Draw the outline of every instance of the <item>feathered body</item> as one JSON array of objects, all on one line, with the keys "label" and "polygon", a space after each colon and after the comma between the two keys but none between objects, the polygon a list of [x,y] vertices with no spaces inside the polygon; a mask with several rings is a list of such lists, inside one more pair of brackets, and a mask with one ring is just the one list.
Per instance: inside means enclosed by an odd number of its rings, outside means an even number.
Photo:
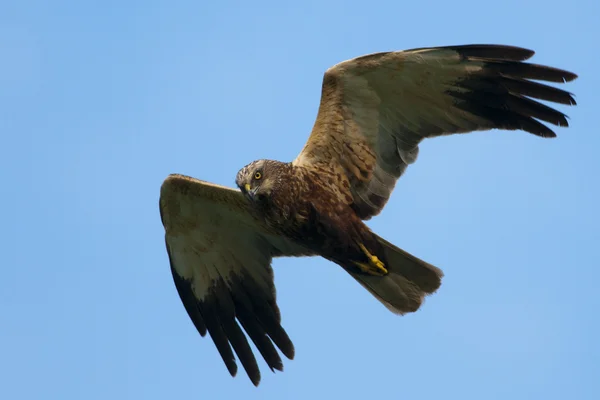
[{"label": "feathered body", "polygon": [[[258,160],[243,168],[238,176],[238,185],[242,191],[247,193],[244,186],[249,181],[251,189],[256,191],[249,197],[253,205],[265,222],[278,233],[308,248],[318,254],[345,267],[349,266],[351,261],[368,261],[357,243],[362,243],[371,248],[377,247],[378,243],[374,235],[364,222],[357,216],[352,207],[352,198],[349,191],[344,191],[343,187],[349,187],[342,174],[335,174],[325,170],[313,169],[270,160]],[[261,175],[261,181],[254,180],[252,176],[258,171]]]},{"label": "feathered body", "polygon": [[[405,252],[373,233],[357,214],[347,179],[344,174],[333,172],[318,165],[312,168],[270,160],[258,160],[247,165],[238,172],[236,183],[249,201],[258,218],[263,220],[275,234],[286,238],[312,253],[334,262],[342,267],[393,312],[400,314],[416,311],[420,306],[425,295],[433,293],[439,288],[443,274],[441,270]],[[369,250],[388,270],[384,276],[375,276],[358,267],[356,263],[366,265],[370,261],[361,246]]]}]

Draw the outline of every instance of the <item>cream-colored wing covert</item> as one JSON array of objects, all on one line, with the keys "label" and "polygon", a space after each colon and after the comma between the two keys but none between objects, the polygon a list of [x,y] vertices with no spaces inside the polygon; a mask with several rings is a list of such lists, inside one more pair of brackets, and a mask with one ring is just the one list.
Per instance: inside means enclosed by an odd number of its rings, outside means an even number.
[{"label": "cream-colored wing covert", "polygon": [[160,212],[165,231],[165,239],[175,286],[190,318],[201,335],[210,334],[231,375],[235,376],[237,367],[232,347],[253,383],[257,386],[260,380],[260,370],[241,326],[254,343],[271,369],[283,370],[282,362],[273,343],[291,360],[294,356],[294,346],[280,323],[280,314],[276,300],[271,261],[273,257],[310,255],[308,251],[278,236],[273,235],[253,216],[252,211],[240,191],[179,175],[171,175],[162,184],[160,198]]},{"label": "cream-colored wing covert", "polygon": [[396,182],[409,164],[415,162],[419,150],[418,145],[424,139],[443,135],[493,129],[523,130],[542,137],[554,137],[555,133],[540,121],[544,121],[559,126],[569,126],[564,114],[534,100],[539,99],[573,106],[576,102],[568,92],[535,81],[565,82],[577,78],[573,73],[546,66],[523,63],[535,53],[527,49],[498,45],[465,45],[380,53],[360,57],[343,62],[329,69],[324,75],[320,108],[310,137],[293,164],[329,170],[346,176],[357,214],[364,219],[377,215],[387,202]]}]

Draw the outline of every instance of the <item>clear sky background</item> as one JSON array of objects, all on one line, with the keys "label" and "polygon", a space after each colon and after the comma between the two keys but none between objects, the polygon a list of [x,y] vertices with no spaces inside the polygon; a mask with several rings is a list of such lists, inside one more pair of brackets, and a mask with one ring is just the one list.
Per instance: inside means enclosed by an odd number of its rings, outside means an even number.
[{"label": "clear sky background", "polygon": [[[600,382],[600,260],[598,92],[600,88],[598,47],[600,6],[597,1],[387,1],[218,2],[192,1],[19,1],[0,2],[0,169],[2,209],[0,291],[0,398],[5,399],[426,399],[598,399]],[[385,238],[445,270],[443,287],[416,313],[402,318],[392,315],[338,267],[321,259],[277,259],[274,266],[283,323],[296,346],[296,360],[285,362],[285,373],[271,374],[260,359],[263,381],[255,389],[242,371],[232,380],[210,339],[198,336],[181,304],[170,275],[158,208],[159,187],[169,173],[178,172],[233,187],[237,169],[256,158],[294,159],[306,140],[317,112],[323,71],[337,62],[370,52],[466,43],[498,43],[520,45],[538,51],[533,61],[573,70],[581,78],[565,87],[577,95],[578,107],[560,107],[571,116],[571,129],[557,129],[558,139],[545,140],[523,133],[493,131],[431,140],[422,145],[419,162],[406,172],[384,212],[368,224]]]}]

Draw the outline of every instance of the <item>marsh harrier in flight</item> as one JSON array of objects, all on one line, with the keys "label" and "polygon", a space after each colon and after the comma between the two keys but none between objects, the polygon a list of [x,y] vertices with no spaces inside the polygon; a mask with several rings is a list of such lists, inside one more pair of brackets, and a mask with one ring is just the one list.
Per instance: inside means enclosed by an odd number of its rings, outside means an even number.
[{"label": "marsh harrier in flight", "polygon": [[294,346],[280,322],[280,314],[276,301],[271,261],[275,257],[298,256],[321,256],[339,265],[391,311],[400,314],[417,311],[426,295],[434,293],[441,285],[442,271],[395,246],[371,231],[364,222],[381,212],[399,178],[408,166],[416,161],[420,142],[426,138],[494,129],[522,130],[544,138],[556,137],[554,132],[542,122],[559,126],[569,126],[563,113],[540,103],[536,99],[574,106],[575,101],[570,93],[544,84],[539,81],[562,83],[576,79],[576,74],[559,69],[524,62],[534,54],[532,50],[502,45],[464,45],[378,53],[355,58],[333,66],[324,74],[320,106],[311,135],[296,159],[291,162],[257,160],[242,168],[236,178],[237,190],[179,175],[171,175],[161,184],[160,209],[172,274],[181,300],[194,325],[202,336],[209,332],[232,377],[237,373],[236,354],[254,385],[260,382],[260,372],[247,338],[252,340],[271,370],[282,370],[283,366],[276,347],[289,359],[294,358]]}]

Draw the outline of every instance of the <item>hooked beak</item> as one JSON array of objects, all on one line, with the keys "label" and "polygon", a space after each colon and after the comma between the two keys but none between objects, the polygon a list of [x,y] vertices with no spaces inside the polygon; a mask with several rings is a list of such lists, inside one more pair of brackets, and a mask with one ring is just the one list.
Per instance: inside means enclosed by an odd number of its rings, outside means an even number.
[{"label": "hooked beak", "polygon": [[250,184],[246,183],[244,187],[246,196],[250,199],[253,200],[257,191],[258,187],[257,187],[253,190],[251,190],[251,188]]}]

